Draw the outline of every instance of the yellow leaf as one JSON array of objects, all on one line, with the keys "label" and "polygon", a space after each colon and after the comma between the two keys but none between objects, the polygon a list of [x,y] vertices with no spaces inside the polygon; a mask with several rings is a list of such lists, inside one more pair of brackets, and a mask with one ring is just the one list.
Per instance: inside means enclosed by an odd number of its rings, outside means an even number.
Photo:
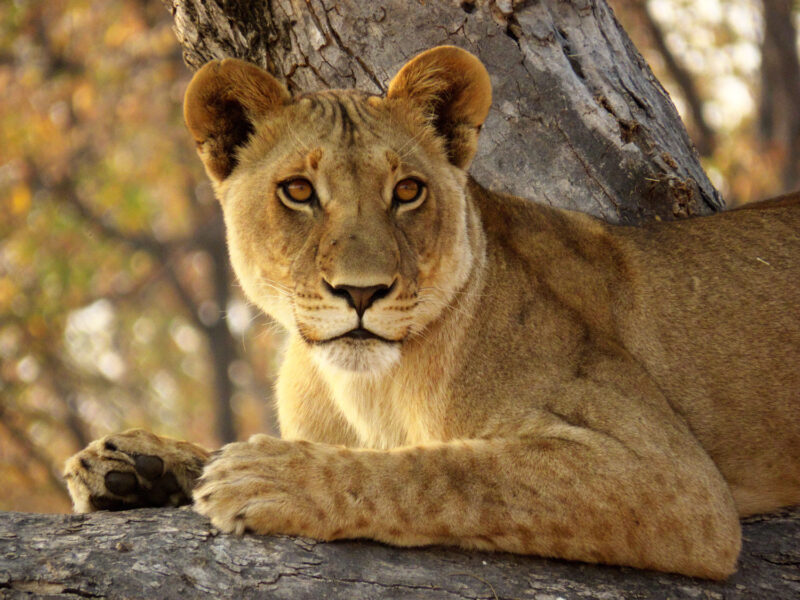
[{"label": "yellow leaf", "polygon": [[10,278],[6,277],[4,278],[0,278],[0,308],[5,309],[9,307],[13,298],[17,292],[17,288]]},{"label": "yellow leaf", "polygon": [[31,192],[28,186],[24,184],[19,184],[12,190],[11,199],[11,211],[13,215],[19,215],[26,214],[30,208],[31,196]]},{"label": "yellow leaf", "polygon": [[89,113],[94,106],[95,100],[94,88],[87,83],[81,83],[73,93],[72,98],[73,108],[80,113]]},{"label": "yellow leaf", "polygon": [[31,317],[28,322],[28,330],[31,335],[36,338],[44,338],[47,334],[49,329],[45,320],[42,316],[37,314]]},{"label": "yellow leaf", "polygon": [[106,31],[104,38],[105,44],[113,48],[118,47],[125,43],[125,42],[131,33],[130,29],[121,23],[113,23]]}]

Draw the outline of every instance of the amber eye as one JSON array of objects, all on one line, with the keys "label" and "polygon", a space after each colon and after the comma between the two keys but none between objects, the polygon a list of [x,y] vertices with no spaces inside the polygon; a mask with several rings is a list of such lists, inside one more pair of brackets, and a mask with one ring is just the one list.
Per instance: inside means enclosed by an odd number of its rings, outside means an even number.
[{"label": "amber eye", "polygon": [[308,202],[314,197],[314,189],[312,185],[307,179],[301,178],[295,178],[282,183],[280,186],[287,198],[292,201],[302,203]]},{"label": "amber eye", "polygon": [[416,179],[410,178],[406,178],[397,183],[394,188],[393,195],[395,200],[402,203],[409,203],[419,198],[424,188],[424,184]]}]

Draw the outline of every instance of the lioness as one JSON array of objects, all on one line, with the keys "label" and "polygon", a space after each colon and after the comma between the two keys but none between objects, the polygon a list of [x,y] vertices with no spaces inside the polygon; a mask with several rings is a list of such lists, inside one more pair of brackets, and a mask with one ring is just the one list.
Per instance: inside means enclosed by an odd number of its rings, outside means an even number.
[{"label": "lioness", "polygon": [[640,567],[721,579],[734,572],[741,541],[739,517],[800,501],[800,195],[706,218],[633,227],[611,226],[588,216],[486,191],[466,175],[491,98],[489,75],[476,57],[455,47],[438,47],[414,57],[392,80],[385,98],[346,89],[293,96],[267,72],[239,60],[212,61],[197,72],[185,95],[185,118],[224,211],[232,264],[248,297],[287,329],[290,337],[276,388],[282,439],[258,435],[209,455],[203,448],[136,430],[102,438],[68,461],[66,475],[76,511],[188,503],[223,531],[295,534],[322,539],[371,538],[402,546],[445,544]]}]

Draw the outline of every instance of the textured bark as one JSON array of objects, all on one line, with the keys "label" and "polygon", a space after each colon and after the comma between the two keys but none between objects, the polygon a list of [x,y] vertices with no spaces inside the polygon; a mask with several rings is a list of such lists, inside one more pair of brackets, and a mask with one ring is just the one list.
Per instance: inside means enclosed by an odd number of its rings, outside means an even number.
[{"label": "textured bark", "polygon": [[664,32],[653,16],[649,2],[642,0],[623,0],[616,4],[618,12],[625,11],[632,13],[648,38],[663,60],[667,72],[685,99],[689,118],[694,127],[694,139],[698,150],[702,156],[709,156],[713,154],[716,143],[716,138],[714,130],[708,123],[703,112],[703,101],[694,76],[673,53],[670,49]]},{"label": "textured bark", "polygon": [[166,0],[175,17],[175,27],[187,64],[194,69],[210,59],[228,56],[242,57],[267,68],[294,90],[308,91],[328,87],[354,87],[380,94],[395,71],[415,53],[439,44],[457,44],[477,54],[489,68],[495,91],[494,105],[483,130],[478,158],[471,169],[477,180],[496,190],[506,191],[540,202],[590,212],[609,221],[631,223],[649,219],[710,213],[724,204],[703,171],[674,106],[603,0],[567,2],[556,0],[528,1],[432,2],[337,0],[272,0],[265,2],[226,2],[222,0]]},{"label": "textured bark", "polygon": [[185,599],[310,598],[332,600],[499,598],[599,598],[704,598],[786,600],[800,598],[800,510],[744,524],[745,544],[738,572],[723,584],[673,575],[504,554],[481,553],[442,548],[402,549],[369,542],[323,543],[301,538],[246,536],[242,538],[212,532],[204,518],[186,509],[148,509],[123,512],[82,515],[43,515],[23,513],[0,513],[0,598],[70,598]]}]

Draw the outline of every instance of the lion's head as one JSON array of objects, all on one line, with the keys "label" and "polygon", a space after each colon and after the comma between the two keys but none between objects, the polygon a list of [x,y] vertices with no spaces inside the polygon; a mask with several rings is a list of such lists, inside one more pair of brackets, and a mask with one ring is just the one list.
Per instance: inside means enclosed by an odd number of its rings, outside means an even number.
[{"label": "lion's head", "polygon": [[466,170],[475,152],[478,132],[492,101],[488,73],[476,57],[455,47],[439,47],[425,52],[407,63],[391,82],[386,98],[350,91],[326,91],[293,97],[276,79],[256,66],[234,59],[210,62],[197,72],[186,93],[185,118],[223,208],[232,263],[245,292],[254,303],[306,342],[318,363],[350,371],[382,372],[401,357],[404,343],[420,335],[439,316],[468,277],[474,258],[468,239],[465,192]]}]

